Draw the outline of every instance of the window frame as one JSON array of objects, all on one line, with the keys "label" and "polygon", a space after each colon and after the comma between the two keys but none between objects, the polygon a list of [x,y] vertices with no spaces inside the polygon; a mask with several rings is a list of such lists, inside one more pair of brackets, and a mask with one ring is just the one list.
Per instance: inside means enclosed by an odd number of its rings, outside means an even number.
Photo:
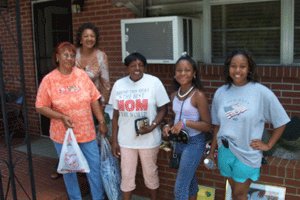
[{"label": "window frame", "polygon": [[[203,56],[203,61],[206,63],[212,63],[212,52],[211,35],[212,31],[211,24],[211,6],[219,5],[236,4],[250,3],[261,2],[280,1],[280,7],[281,11],[280,22],[281,22],[280,29],[280,64],[286,65],[289,64],[294,64],[294,0],[203,0],[203,49],[205,49]],[[273,64],[265,64],[268,65],[275,65]]]}]

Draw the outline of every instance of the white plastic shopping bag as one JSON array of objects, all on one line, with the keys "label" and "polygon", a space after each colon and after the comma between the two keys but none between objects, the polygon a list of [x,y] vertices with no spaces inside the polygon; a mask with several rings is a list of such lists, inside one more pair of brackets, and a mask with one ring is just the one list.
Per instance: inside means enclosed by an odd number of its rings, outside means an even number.
[{"label": "white plastic shopping bag", "polygon": [[87,161],[82,152],[76,140],[75,136],[73,132],[73,129],[69,128],[68,128],[66,132],[61,152],[59,160],[59,166],[58,164],[57,172],[62,174],[76,172],[89,173],[90,171]]}]

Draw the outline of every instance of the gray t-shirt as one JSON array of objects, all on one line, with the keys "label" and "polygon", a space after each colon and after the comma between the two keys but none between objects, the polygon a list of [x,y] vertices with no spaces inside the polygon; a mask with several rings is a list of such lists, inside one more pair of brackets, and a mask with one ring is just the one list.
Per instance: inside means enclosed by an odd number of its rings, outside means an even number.
[{"label": "gray t-shirt", "polygon": [[291,121],[278,99],[272,91],[260,83],[250,82],[243,86],[237,86],[233,85],[228,89],[228,85],[224,85],[218,89],[214,95],[211,112],[212,120],[212,124],[221,126],[220,127],[217,138],[219,147],[221,144],[221,138],[226,138],[229,142],[229,147],[233,154],[242,162],[249,166],[257,168],[261,166],[262,153],[260,150],[256,150],[250,147],[251,140],[256,139],[261,139],[263,134],[265,123],[270,122],[275,129]]}]

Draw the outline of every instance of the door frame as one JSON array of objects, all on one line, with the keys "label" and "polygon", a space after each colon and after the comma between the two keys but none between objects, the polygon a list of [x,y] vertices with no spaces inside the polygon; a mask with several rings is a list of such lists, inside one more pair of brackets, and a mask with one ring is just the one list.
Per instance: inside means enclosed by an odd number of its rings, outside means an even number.
[{"label": "door frame", "polygon": [[[34,0],[32,1],[31,2],[31,12],[32,10],[31,16],[32,20],[33,40],[33,47],[34,53],[33,51],[34,57],[35,76],[36,91],[37,89],[38,91],[39,83],[39,67],[41,67],[37,65],[41,62],[37,60],[41,57],[37,53],[38,47],[39,49],[37,42],[38,39],[35,33],[39,30],[35,30],[35,24],[39,22],[36,22],[35,19],[35,8],[36,4],[42,3],[53,2],[57,1],[58,2],[62,0]],[[40,114],[39,115],[39,120],[40,136],[42,136],[49,137],[50,133],[46,134],[43,132],[42,123],[42,118],[45,117]],[[72,34],[72,29],[71,28],[71,34],[70,32],[71,38],[72,39],[73,32]],[[71,6],[71,0],[69,0],[70,2],[70,6]],[[49,120],[49,127],[50,125],[50,118]],[[70,25],[72,28],[72,23]],[[70,11],[71,11],[71,7],[70,7]]]}]

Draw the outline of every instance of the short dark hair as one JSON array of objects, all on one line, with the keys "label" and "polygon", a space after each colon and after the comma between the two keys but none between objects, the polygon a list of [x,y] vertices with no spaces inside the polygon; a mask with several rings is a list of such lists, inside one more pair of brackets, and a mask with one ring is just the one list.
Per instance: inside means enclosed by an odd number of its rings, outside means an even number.
[{"label": "short dark hair", "polygon": [[132,53],[125,58],[124,61],[125,66],[129,67],[127,66],[129,66],[131,62],[138,60],[139,60],[144,64],[142,65],[147,66],[147,61],[145,57],[141,54],[137,52],[133,52],[135,53]]},{"label": "short dark hair", "polygon": [[[177,61],[176,60],[175,67],[180,61],[184,60],[188,62],[192,65],[193,70],[195,73],[195,77],[193,77],[192,82],[192,83],[197,89],[201,90],[203,89],[203,85],[202,85],[200,77],[200,73],[198,69],[197,63],[192,59],[192,57],[187,54],[182,55]],[[179,89],[180,85],[176,80],[175,78],[173,79],[175,88],[177,90]]]},{"label": "short dark hair", "polygon": [[232,85],[233,81],[231,77],[230,76],[229,70],[232,58],[237,55],[242,55],[247,59],[249,68],[249,72],[247,76],[247,80],[250,82],[257,82],[256,64],[250,52],[244,49],[236,49],[229,53],[224,63],[224,71],[225,83],[228,84],[229,88]]},{"label": "short dark hair", "polygon": [[81,48],[82,44],[80,44],[81,38],[83,33],[86,29],[90,29],[91,30],[95,33],[96,39],[95,47],[98,47],[100,34],[99,30],[93,23],[87,22],[89,23],[83,23],[78,29],[76,35],[76,46]]},{"label": "short dark hair", "polygon": [[53,53],[52,58],[52,62],[54,66],[54,67],[58,67],[58,63],[59,64],[57,61],[56,54],[60,54],[62,50],[66,49],[70,51],[75,55],[76,53],[76,47],[71,43],[67,41],[66,41],[59,43],[56,47]]}]

